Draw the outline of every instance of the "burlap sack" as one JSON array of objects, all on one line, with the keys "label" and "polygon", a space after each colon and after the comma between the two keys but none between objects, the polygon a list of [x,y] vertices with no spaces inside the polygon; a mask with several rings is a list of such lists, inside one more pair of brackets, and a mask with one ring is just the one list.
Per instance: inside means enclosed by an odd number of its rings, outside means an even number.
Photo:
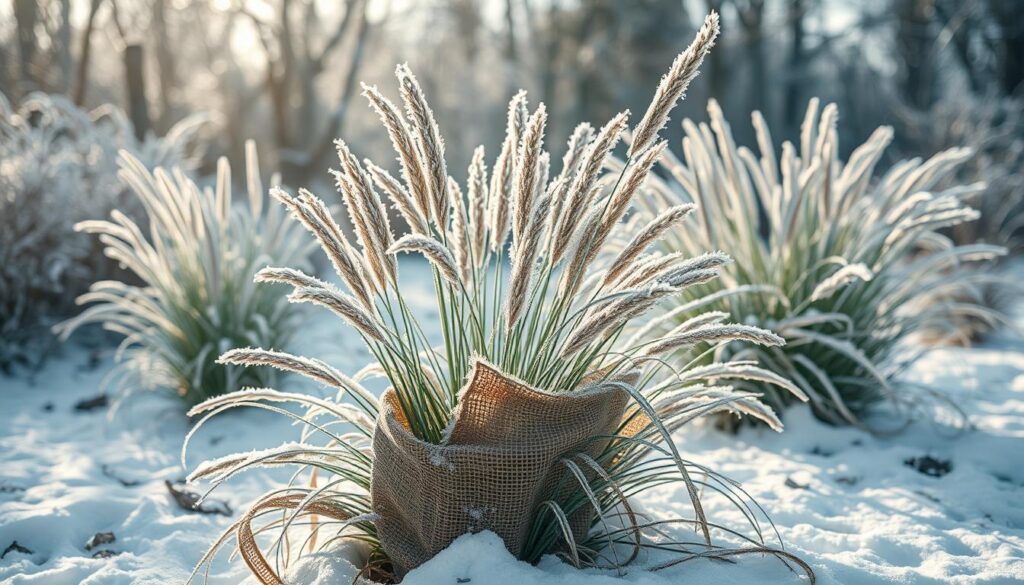
[{"label": "burlap sack", "polygon": [[[574,392],[553,394],[538,390],[503,375],[494,367],[479,359],[474,366],[455,413],[448,438],[442,445],[429,444],[415,438],[408,429],[393,389],[385,393],[373,440],[374,459],[372,473],[371,494],[378,535],[399,576],[431,558],[463,533],[490,530],[499,535],[511,553],[519,557],[538,504],[552,497],[558,483],[569,472],[559,459],[582,451],[596,457],[607,443],[594,437],[614,434],[622,420],[628,394],[615,384],[597,383]],[[584,517],[571,518],[577,540],[583,539],[594,511],[589,509]]]}]

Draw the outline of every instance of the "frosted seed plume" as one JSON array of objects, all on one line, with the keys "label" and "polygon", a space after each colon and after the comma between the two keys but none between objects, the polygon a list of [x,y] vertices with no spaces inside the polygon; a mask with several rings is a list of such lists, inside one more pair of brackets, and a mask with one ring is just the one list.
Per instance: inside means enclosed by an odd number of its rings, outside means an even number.
[{"label": "frosted seed plume", "polygon": [[407,115],[412,124],[412,130],[417,139],[423,171],[429,189],[432,218],[441,230],[447,225],[450,205],[447,190],[447,171],[444,156],[444,145],[433,113],[418,82],[406,64],[397,65],[395,74],[399,81],[402,98],[405,105]]},{"label": "frosted seed plume", "polygon": [[513,237],[517,239],[523,238],[530,218],[538,183],[540,179],[544,131],[546,122],[546,111],[544,105],[540,104],[535,114],[529,119],[518,153],[516,163],[517,174],[513,205]]},{"label": "frosted seed plume", "polygon": [[599,241],[603,244],[603,238],[607,236],[628,210],[633,198],[645,181],[651,169],[661,156],[667,145],[667,141],[662,141],[646,151],[640,159],[630,168],[621,184],[612,195],[603,222],[601,233],[602,237]]},{"label": "frosted seed plume", "polygon": [[410,234],[399,239],[386,253],[393,255],[401,252],[412,253],[419,253],[425,256],[445,279],[456,286],[461,285],[456,261],[451,251],[440,242],[429,236]]},{"label": "frosted seed plume", "polygon": [[280,283],[287,284],[297,287],[317,287],[326,288],[331,285],[317,278],[307,275],[299,270],[286,267],[272,267],[268,266],[257,272],[254,278],[254,282],[261,283]]},{"label": "frosted seed plume", "polygon": [[323,202],[308,192],[300,191],[301,200],[294,198],[281,189],[274,186],[271,190],[271,195],[287,207],[293,216],[303,224],[317,240],[328,257],[335,271],[364,306],[368,307],[372,306],[368,287],[362,277],[363,272],[361,264],[338,225],[334,221]]},{"label": "frosted seed plume", "polygon": [[604,280],[604,285],[616,280],[625,272],[634,267],[632,262],[648,247],[659,239],[665,233],[694,210],[695,206],[691,204],[681,204],[666,210],[653,219],[638,233],[629,241],[612,263]]},{"label": "frosted seed plume", "polygon": [[634,264],[631,272],[625,273],[615,287],[620,290],[638,287],[654,280],[684,258],[682,252],[674,252],[667,254],[656,252],[640,256]]},{"label": "frosted seed plume", "polygon": [[653,143],[661,129],[665,126],[670,112],[684,95],[689,84],[698,73],[700,65],[714,44],[720,30],[718,13],[712,11],[706,18],[704,23],[691,45],[675,59],[668,72],[663,76],[653,99],[644,116],[633,132],[633,141],[628,152],[629,159],[643,151]]},{"label": "frosted seed plume", "polygon": [[562,358],[570,357],[595,341],[606,331],[613,330],[651,309],[657,302],[676,291],[674,287],[663,285],[657,285],[640,290],[633,291],[611,302],[604,308],[588,318],[568,337],[565,347],[561,353]]},{"label": "frosted seed plume", "polygon": [[400,163],[404,180],[420,215],[426,218],[430,216],[430,192],[413,136],[406,125],[397,107],[374,87],[362,84],[363,94],[368,100],[371,106],[378,114],[387,131]]},{"label": "frosted seed plume", "polygon": [[545,195],[535,205],[531,218],[527,226],[525,236],[521,241],[517,241],[512,251],[512,269],[510,277],[508,297],[506,301],[506,325],[510,331],[525,309],[530,292],[537,258],[537,251],[544,229],[545,221],[550,209],[550,198]]},{"label": "frosted seed plume", "polygon": [[563,207],[552,249],[552,263],[557,263],[566,250],[582,220],[590,203],[597,191],[598,181],[605,161],[625,130],[628,120],[628,112],[622,112],[607,123],[587,149],[581,167],[570,188],[567,201]]},{"label": "frosted seed plume", "polygon": [[589,123],[581,123],[574,130],[567,143],[567,149],[562,161],[562,168],[560,172],[551,183],[552,209],[548,219],[547,236],[545,249],[551,251],[562,210],[566,203],[566,196],[575,176],[584,153],[593,136],[593,129]]},{"label": "frosted seed plume", "polygon": [[379,290],[386,290],[389,279],[389,274],[386,261],[381,253],[382,247],[378,237],[378,233],[366,211],[365,202],[359,193],[359,189],[344,172],[331,171],[335,179],[337,191],[341,196],[357,237],[358,244],[362,250],[362,258],[370,269],[370,273]]},{"label": "frosted seed plume", "polygon": [[756,327],[734,324],[717,324],[703,327],[675,335],[665,337],[648,347],[644,354],[649,356],[665,354],[684,347],[688,347],[700,343],[715,343],[731,341],[743,341],[768,346],[779,346],[785,343],[781,337],[767,330]]},{"label": "frosted seed plume", "polygon": [[464,283],[470,283],[472,279],[471,245],[469,241],[467,209],[459,186],[453,178],[449,177],[448,184],[448,191],[452,196],[454,209],[450,242],[461,279]]},{"label": "frosted seed plume", "polygon": [[488,207],[491,249],[496,252],[502,249],[508,232],[510,191],[515,170],[515,159],[524,123],[521,119],[521,111],[525,108],[526,92],[521,90],[509,102],[506,135],[499,156],[492,170],[491,183],[489,191],[489,209]]},{"label": "frosted seed plume", "polygon": [[471,248],[476,264],[482,263],[485,251],[487,227],[486,222],[486,205],[488,197],[487,188],[487,173],[484,147],[480,146],[475,149],[468,171],[468,211],[470,231]]},{"label": "frosted seed plume", "polygon": [[[278,351],[252,347],[231,349],[218,358],[217,363],[242,366],[268,366],[284,371],[297,373],[332,387],[349,391],[370,405],[377,405],[377,399],[358,383],[326,363],[316,359],[303,357]],[[201,413],[201,409],[211,410],[210,405],[219,400],[226,400],[227,395],[206,402],[193,410]]]},{"label": "frosted seed plume", "polygon": [[426,217],[420,211],[412,197],[399,181],[393,177],[385,170],[379,167],[368,160],[364,160],[364,164],[370,176],[376,185],[387,194],[396,210],[400,213],[412,230],[417,233],[428,233]]},{"label": "frosted seed plume", "polygon": [[693,317],[680,324],[668,332],[664,337],[669,337],[709,325],[720,323],[730,316],[729,314],[721,311],[711,311],[694,317]]},{"label": "frosted seed plume", "polygon": [[377,341],[386,342],[382,328],[372,316],[357,305],[356,300],[345,294],[338,291],[321,288],[301,288],[289,295],[288,300],[292,302],[307,302],[324,306],[345,320],[368,338]]},{"label": "frosted seed plume", "polygon": [[844,266],[838,270],[832,275],[818,284],[815,288],[810,298],[811,302],[831,296],[837,290],[856,280],[867,282],[871,280],[874,275],[868,267],[861,263],[857,263]]},{"label": "frosted seed plume", "polygon": [[[369,176],[344,142],[337,140],[336,143],[340,160],[350,184],[356,189],[357,200],[361,213],[369,224],[369,229],[379,250],[384,250],[392,244],[394,239],[390,228],[390,222],[386,207],[375,189]],[[385,265],[393,282],[396,268],[392,265]]]}]

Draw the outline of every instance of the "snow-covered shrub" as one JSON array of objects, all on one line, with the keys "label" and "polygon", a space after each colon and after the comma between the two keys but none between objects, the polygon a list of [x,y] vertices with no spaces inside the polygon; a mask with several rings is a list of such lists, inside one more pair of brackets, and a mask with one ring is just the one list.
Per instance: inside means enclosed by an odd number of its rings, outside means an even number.
[{"label": "snow-covered shrub", "polygon": [[137,158],[125,152],[120,157],[120,177],[137,196],[147,214],[142,225],[114,209],[109,221],[91,220],[76,223],[75,230],[98,235],[106,256],[125,266],[139,285],[113,280],[98,280],[75,302],[92,306],[57,327],[63,339],[85,323],[97,323],[123,336],[113,380],[120,394],[147,388],[171,389],[190,406],[240,385],[268,385],[274,379],[266,373],[216,364],[217,355],[239,345],[285,346],[298,327],[296,307],[288,303],[279,287],[255,287],[251,278],[263,265],[280,262],[303,265],[308,248],[297,228],[277,206],[266,207],[253,143],[247,143],[247,205],[232,205],[231,170],[225,158],[219,161],[215,187],[200,188],[179,169],[149,171]]},{"label": "snow-covered shrub", "polygon": [[[697,418],[726,410],[748,412],[777,427],[778,422],[753,394],[735,390],[727,381],[754,378],[800,394],[788,381],[747,363],[690,368],[682,352],[737,340],[774,347],[782,341],[772,333],[755,327],[723,323],[724,315],[704,314],[670,333],[625,338],[624,328],[653,307],[715,277],[727,257],[716,253],[677,257],[652,269],[642,256],[622,253],[612,271],[603,271],[593,260],[610,240],[633,225],[622,220],[666,145],[656,137],[718,32],[714,13],[689,49],[678,58],[662,82],[646,116],[634,128],[627,166],[612,183],[601,180],[602,169],[627,127],[627,114],[619,114],[596,132],[584,123],[573,133],[561,170],[549,176],[549,157],[544,148],[545,106],[529,111],[524,92],[510,102],[505,143],[488,173],[482,148],[474,152],[465,193],[447,174],[443,144],[435,119],[415,78],[404,65],[396,69],[406,116],[374,87],[363,88],[392,140],[401,168],[400,180],[371,162],[362,162],[339,140],[340,169],[334,176],[359,241],[350,242],[322,200],[301,188],[296,196],[277,189],[275,196],[317,239],[348,291],[289,268],[266,268],[257,279],[293,285],[292,299],[322,305],[353,327],[378,360],[351,377],[321,361],[264,349],[236,349],[221,356],[222,363],[274,367],[301,374],[337,390],[335,400],[255,388],[213,399],[192,409],[203,421],[229,407],[291,403],[307,407],[301,442],[204,463],[190,477],[211,480],[214,488],[244,470],[258,466],[296,466],[297,481],[265,495],[204,557],[197,571],[233,536],[247,565],[265,582],[275,582],[287,553],[314,549],[348,535],[370,544],[369,574],[384,578],[397,577],[411,565],[399,561],[384,531],[401,511],[381,506],[376,483],[392,481],[379,466],[381,440],[398,434],[438,455],[444,447],[518,451],[521,428],[502,418],[486,429],[505,438],[479,445],[455,439],[481,362],[503,386],[514,384],[528,394],[549,397],[589,396],[610,384],[623,396],[609,434],[586,438],[599,446],[592,456],[571,449],[547,471],[560,481],[516,521],[514,530],[530,527],[519,547],[491,521],[519,504],[512,500],[455,511],[464,530],[492,528],[518,557],[533,562],[553,551],[579,566],[622,567],[648,547],[679,552],[678,561],[698,556],[728,558],[738,552],[717,539],[725,532],[705,516],[700,495],[726,494],[750,520],[748,546],[738,549],[790,556],[765,544],[745,494],[720,474],[683,458],[670,433]],[[409,307],[412,291],[400,282],[396,255],[404,251],[424,255],[435,292],[439,324],[422,323]],[[694,515],[650,522],[632,505],[634,495],[673,481],[687,485]],[[447,509],[464,494],[425,491],[406,482],[412,528]],[[511,490],[532,472],[523,468],[480,469],[468,491]],[[397,239],[389,227],[385,200],[390,200],[410,225],[413,233]],[[454,485],[465,485],[463,467],[439,455],[428,477],[450,472]],[[253,532],[275,531],[273,558],[263,556]],[[392,386],[380,401],[363,383],[378,376]],[[416,520],[416,503],[433,497],[433,513]],[[653,244],[665,230],[658,224],[637,233]],[[683,534],[664,535],[662,528],[676,524]],[[681,219],[689,206],[673,209],[673,220]],[[555,421],[541,435],[564,431]],[[542,408],[526,418],[532,422],[544,419]],[[312,523],[311,534],[297,533]],[[574,522],[588,520],[579,532]]]},{"label": "snow-covered shrub", "polygon": [[[697,206],[698,227],[672,232],[662,252],[690,254],[707,249],[726,249],[737,261],[725,267],[719,280],[685,290],[680,305],[650,323],[649,328],[672,328],[697,316],[696,310],[714,310],[746,324],[770,328],[785,338],[786,344],[767,347],[737,343],[721,349],[718,358],[755,359],[795,383],[808,395],[816,415],[831,423],[862,425],[868,408],[885,400],[902,408],[917,404],[916,395],[896,377],[918,354],[905,342],[917,332],[949,331],[954,316],[969,314],[992,320],[993,312],[976,303],[975,286],[985,275],[961,268],[967,263],[988,260],[1004,253],[1002,248],[982,243],[958,245],[940,230],[978,219],[978,213],[963,202],[984,186],[947,182],[972,153],[966,149],[949,149],[927,160],[900,161],[878,178],[873,172],[892,136],[891,128],[881,127],[845,161],[838,160],[837,109],[831,104],[820,110],[817,100],[810,101],[798,146],[785,141],[779,157],[763,117],[752,114],[760,155],[737,145],[717,103],[709,104],[710,124],[684,121],[683,162],[673,157],[663,166],[674,181],[657,183],[647,203],[650,216],[668,207],[694,202]],[[779,409],[791,402],[790,396],[760,383],[757,388]]]},{"label": "snow-covered shrub", "polygon": [[117,266],[96,253],[88,239],[72,231],[75,221],[107,214],[116,207],[136,218],[142,209],[132,205],[116,175],[116,157],[119,149],[141,154],[146,165],[169,164],[194,169],[201,146],[197,131],[206,120],[199,116],[188,118],[173,128],[166,137],[149,136],[142,142],[137,141],[123,113],[109,105],[90,113],[79,109],[62,96],[36,93],[26,97],[16,111],[0,93],[0,369],[7,370],[16,362],[38,363],[45,354],[49,325],[72,310],[74,297],[85,291],[92,280],[117,274]]},{"label": "snow-covered shrub", "polygon": [[40,334],[35,326],[53,310],[66,305],[67,283],[86,276],[82,259],[88,252],[79,239],[67,236],[79,202],[69,197],[81,182],[81,168],[72,151],[53,144],[31,128],[10,124],[16,118],[0,95],[3,124],[0,145],[0,366],[7,370],[15,360],[25,360],[41,350],[37,347],[26,347],[28,340]]}]

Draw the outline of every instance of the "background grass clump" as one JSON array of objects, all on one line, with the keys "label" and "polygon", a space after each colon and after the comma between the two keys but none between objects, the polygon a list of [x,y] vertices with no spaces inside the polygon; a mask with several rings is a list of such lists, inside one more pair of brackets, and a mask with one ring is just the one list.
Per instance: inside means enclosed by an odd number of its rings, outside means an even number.
[{"label": "background grass clump", "polygon": [[[740,322],[770,328],[787,339],[785,345],[765,347],[736,343],[720,350],[733,359],[754,359],[797,384],[810,398],[815,414],[831,423],[862,425],[870,408],[884,401],[904,410],[920,405],[927,392],[916,392],[897,378],[920,352],[905,343],[916,334],[957,336],[956,317],[966,315],[987,320],[999,318],[995,312],[979,303],[978,285],[990,278],[984,273],[962,269],[965,264],[992,259],[1005,251],[1000,247],[983,243],[957,244],[945,230],[978,219],[978,213],[963,201],[985,188],[981,183],[963,184],[951,179],[972,153],[961,148],[948,149],[930,158],[899,161],[879,177],[874,173],[892,136],[892,129],[881,127],[845,161],[838,160],[837,107],[810,102],[797,146],[785,141],[779,154],[760,113],[752,116],[760,153],[736,145],[729,126],[715,102],[709,104],[710,123],[684,122],[683,160],[672,159],[663,166],[673,180],[658,185],[649,201],[650,213],[685,201],[698,204],[698,227],[672,233],[665,253],[726,249],[736,258],[718,281],[689,289],[683,296],[684,303],[657,319],[654,327],[668,327],[692,317],[695,309],[720,311]],[[781,411],[792,399],[768,385],[757,384],[769,402]]]},{"label": "background grass clump", "polygon": [[238,345],[258,344],[273,347],[286,346],[299,325],[297,309],[288,303],[279,287],[255,287],[251,276],[267,263],[282,262],[304,265],[309,246],[297,236],[299,231],[276,206],[265,206],[254,143],[247,150],[247,202],[233,205],[231,171],[225,158],[219,161],[215,187],[200,188],[181,169],[149,171],[138,159],[124,151],[120,157],[120,177],[141,202],[146,221],[140,224],[117,209],[108,220],[86,220],[75,225],[76,231],[97,234],[107,257],[128,269],[131,281],[99,280],[77,299],[78,304],[89,305],[81,314],[56,327],[64,339],[83,324],[96,323],[123,336],[111,382],[119,394],[154,388],[171,390],[189,406],[242,385],[265,385],[273,382],[272,374],[216,364],[219,354]]},{"label": "background grass clump", "polygon": [[[1014,303],[1024,292],[1024,284],[1004,273],[1024,249],[1024,118],[1024,98],[1016,97],[982,99],[966,94],[949,96],[925,112],[912,112],[908,115],[914,123],[909,125],[910,152],[929,154],[940,152],[948,145],[957,144],[970,148],[974,155],[943,181],[945,185],[983,182],[986,188],[966,201],[980,212],[979,220],[959,224],[943,231],[959,244],[982,242],[1006,247],[1009,253],[992,266],[977,267],[991,272],[986,281],[978,284],[977,297],[983,305],[1004,315],[1012,311]],[[954,315],[955,326],[960,333],[958,341],[964,344],[980,340],[995,328],[992,320],[969,314]],[[1004,319],[999,325],[1007,324]]]}]

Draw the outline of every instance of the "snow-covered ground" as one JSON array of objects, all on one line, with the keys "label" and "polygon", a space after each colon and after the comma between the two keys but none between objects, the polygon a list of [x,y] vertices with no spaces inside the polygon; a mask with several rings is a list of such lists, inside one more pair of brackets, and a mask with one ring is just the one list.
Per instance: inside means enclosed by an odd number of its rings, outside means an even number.
[{"label": "snow-covered ground", "polygon": [[[820,583],[1024,583],[1024,342],[1005,339],[980,348],[933,350],[912,372],[917,379],[948,390],[969,415],[975,428],[956,436],[925,422],[892,439],[879,439],[857,430],[826,427],[799,408],[787,413],[785,434],[746,429],[737,439],[700,426],[684,430],[676,439],[688,456],[739,481],[770,514],[788,549],[812,564]],[[163,482],[184,478],[178,453],[189,422],[165,399],[153,395],[129,402],[111,421],[103,408],[78,412],[75,403],[95,396],[111,356],[70,346],[33,380],[0,378],[0,549],[0,583],[7,585],[181,583],[210,543],[248,503],[281,478],[263,471],[242,476],[214,496],[230,506],[233,516],[199,514],[179,508]],[[621,578],[610,572],[578,571],[550,557],[536,567],[515,561],[492,533],[463,536],[439,556],[407,576],[406,583],[423,584],[686,583],[796,583],[799,578],[775,559],[749,556],[733,564],[697,559],[655,574],[632,568]],[[281,416],[247,410],[219,418],[197,436],[189,455],[190,466],[207,457],[271,446],[297,438],[297,429]],[[334,321],[318,318],[315,332],[304,339],[303,349],[341,365],[358,363],[365,355]],[[351,568],[336,554],[309,558],[290,573],[292,583],[331,585],[351,582]],[[677,515],[690,512],[684,490],[665,488],[648,495],[640,504],[653,514]],[[213,569],[210,583],[239,583],[247,574],[241,562],[228,562],[226,553]],[[707,500],[710,519],[742,527],[741,514],[719,500]],[[920,472],[910,464],[925,457],[932,468],[949,472],[937,477]],[[87,549],[89,538],[110,531],[114,541]]]}]

